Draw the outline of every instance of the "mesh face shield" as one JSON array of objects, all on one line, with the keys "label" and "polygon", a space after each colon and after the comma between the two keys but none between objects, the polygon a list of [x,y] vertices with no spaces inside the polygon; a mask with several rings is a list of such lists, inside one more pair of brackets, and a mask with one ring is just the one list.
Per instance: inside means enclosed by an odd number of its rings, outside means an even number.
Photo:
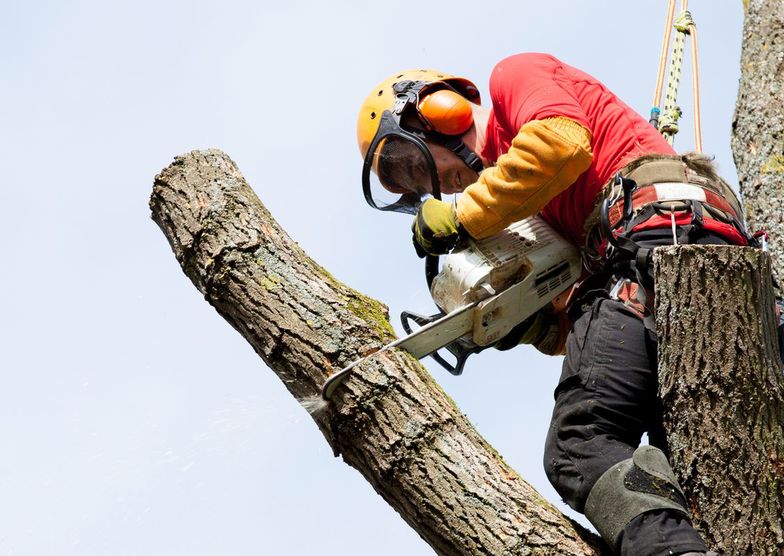
[{"label": "mesh face shield", "polygon": [[416,134],[402,129],[391,112],[385,111],[382,115],[378,130],[369,147],[364,162],[362,176],[363,193],[368,204],[379,210],[415,214],[417,208],[427,196],[440,197],[440,187],[437,169],[434,159],[423,139]]},{"label": "mesh face shield", "polygon": [[429,194],[432,190],[431,178],[428,158],[421,150],[417,144],[406,137],[398,135],[387,135],[380,142],[374,153],[373,169],[383,187],[391,192],[403,194],[409,192],[424,194]]}]

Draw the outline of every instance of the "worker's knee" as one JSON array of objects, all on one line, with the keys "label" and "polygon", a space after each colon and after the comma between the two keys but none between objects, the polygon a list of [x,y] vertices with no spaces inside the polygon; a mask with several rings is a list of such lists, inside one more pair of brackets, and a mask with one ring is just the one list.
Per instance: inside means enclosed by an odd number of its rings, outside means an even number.
[{"label": "worker's knee", "polygon": [[576,510],[582,512],[590,489],[581,488],[585,481],[583,477],[577,472],[575,467],[564,452],[551,448],[544,451],[544,470],[551,484],[563,501]]},{"label": "worker's knee", "polygon": [[545,448],[543,456],[543,466],[546,475],[551,484],[557,490],[558,462],[556,458],[556,454],[551,452],[548,444]]},{"label": "worker's knee", "polygon": [[592,489],[601,476],[614,465],[631,457],[635,447],[605,434],[594,434],[594,426],[588,423],[580,424],[574,422],[568,423],[554,421],[549,430],[545,446],[543,459],[545,473],[556,491],[569,506],[580,512],[584,512],[585,504]]},{"label": "worker's knee", "polygon": [[605,460],[601,455],[601,451],[592,451],[597,447],[597,443],[585,438],[581,440],[574,437],[568,440],[559,439],[557,430],[550,428],[544,452],[544,470],[549,480],[564,502],[577,511],[583,512],[585,504],[592,487],[598,479],[614,462]]}]

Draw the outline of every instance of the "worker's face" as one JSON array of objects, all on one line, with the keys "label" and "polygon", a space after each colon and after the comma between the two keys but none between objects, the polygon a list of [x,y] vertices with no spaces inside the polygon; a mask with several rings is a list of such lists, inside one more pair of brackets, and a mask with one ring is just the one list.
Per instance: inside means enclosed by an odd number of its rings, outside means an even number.
[{"label": "worker's face", "polygon": [[437,170],[439,177],[440,187],[442,194],[451,194],[461,192],[469,185],[475,182],[478,178],[478,174],[470,168],[454,153],[445,147],[428,142],[428,147],[435,161]]},{"label": "worker's face", "polygon": [[[374,171],[378,173],[383,184],[389,185],[388,190],[404,190],[424,194],[432,192],[429,163],[420,150],[408,141],[393,136],[386,141],[379,150],[380,154],[374,166]],[[446,147],[427,141],[427,147],[434,161],[439,179],[441,193],[447,195],[460,192],[477,180],[478,174],[471,169],[455,154]]]}]

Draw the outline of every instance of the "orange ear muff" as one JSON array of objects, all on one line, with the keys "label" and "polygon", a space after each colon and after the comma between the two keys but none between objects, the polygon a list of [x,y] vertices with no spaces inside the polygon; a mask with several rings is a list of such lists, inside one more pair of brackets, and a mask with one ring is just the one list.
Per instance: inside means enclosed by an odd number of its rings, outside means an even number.
[{"label": "orange ear muff", "polygon": [[470,101],[453,90],[441,89],[426,95],[419,103],[418,110],[423,122],[431,129],[439,133],[447,135],[460,135],[466,132],[473,123],[473,115]]}]

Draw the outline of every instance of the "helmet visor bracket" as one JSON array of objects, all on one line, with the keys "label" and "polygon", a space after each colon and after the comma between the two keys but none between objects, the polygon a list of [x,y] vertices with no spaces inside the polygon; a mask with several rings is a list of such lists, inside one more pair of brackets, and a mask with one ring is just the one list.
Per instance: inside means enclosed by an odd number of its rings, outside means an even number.
[{"label": "helmet visor bracket", "polygon": [[440,199],[440,187],[437,169],[433,156],[423,139],[416,134],[401,128],[396,117],[390,111],[383,111],[378,130],[369,147],[364,162],[362,176],[363,192],[366,200],[370,206],[379,210],[415,214],[418,207],[429,194]]}]

